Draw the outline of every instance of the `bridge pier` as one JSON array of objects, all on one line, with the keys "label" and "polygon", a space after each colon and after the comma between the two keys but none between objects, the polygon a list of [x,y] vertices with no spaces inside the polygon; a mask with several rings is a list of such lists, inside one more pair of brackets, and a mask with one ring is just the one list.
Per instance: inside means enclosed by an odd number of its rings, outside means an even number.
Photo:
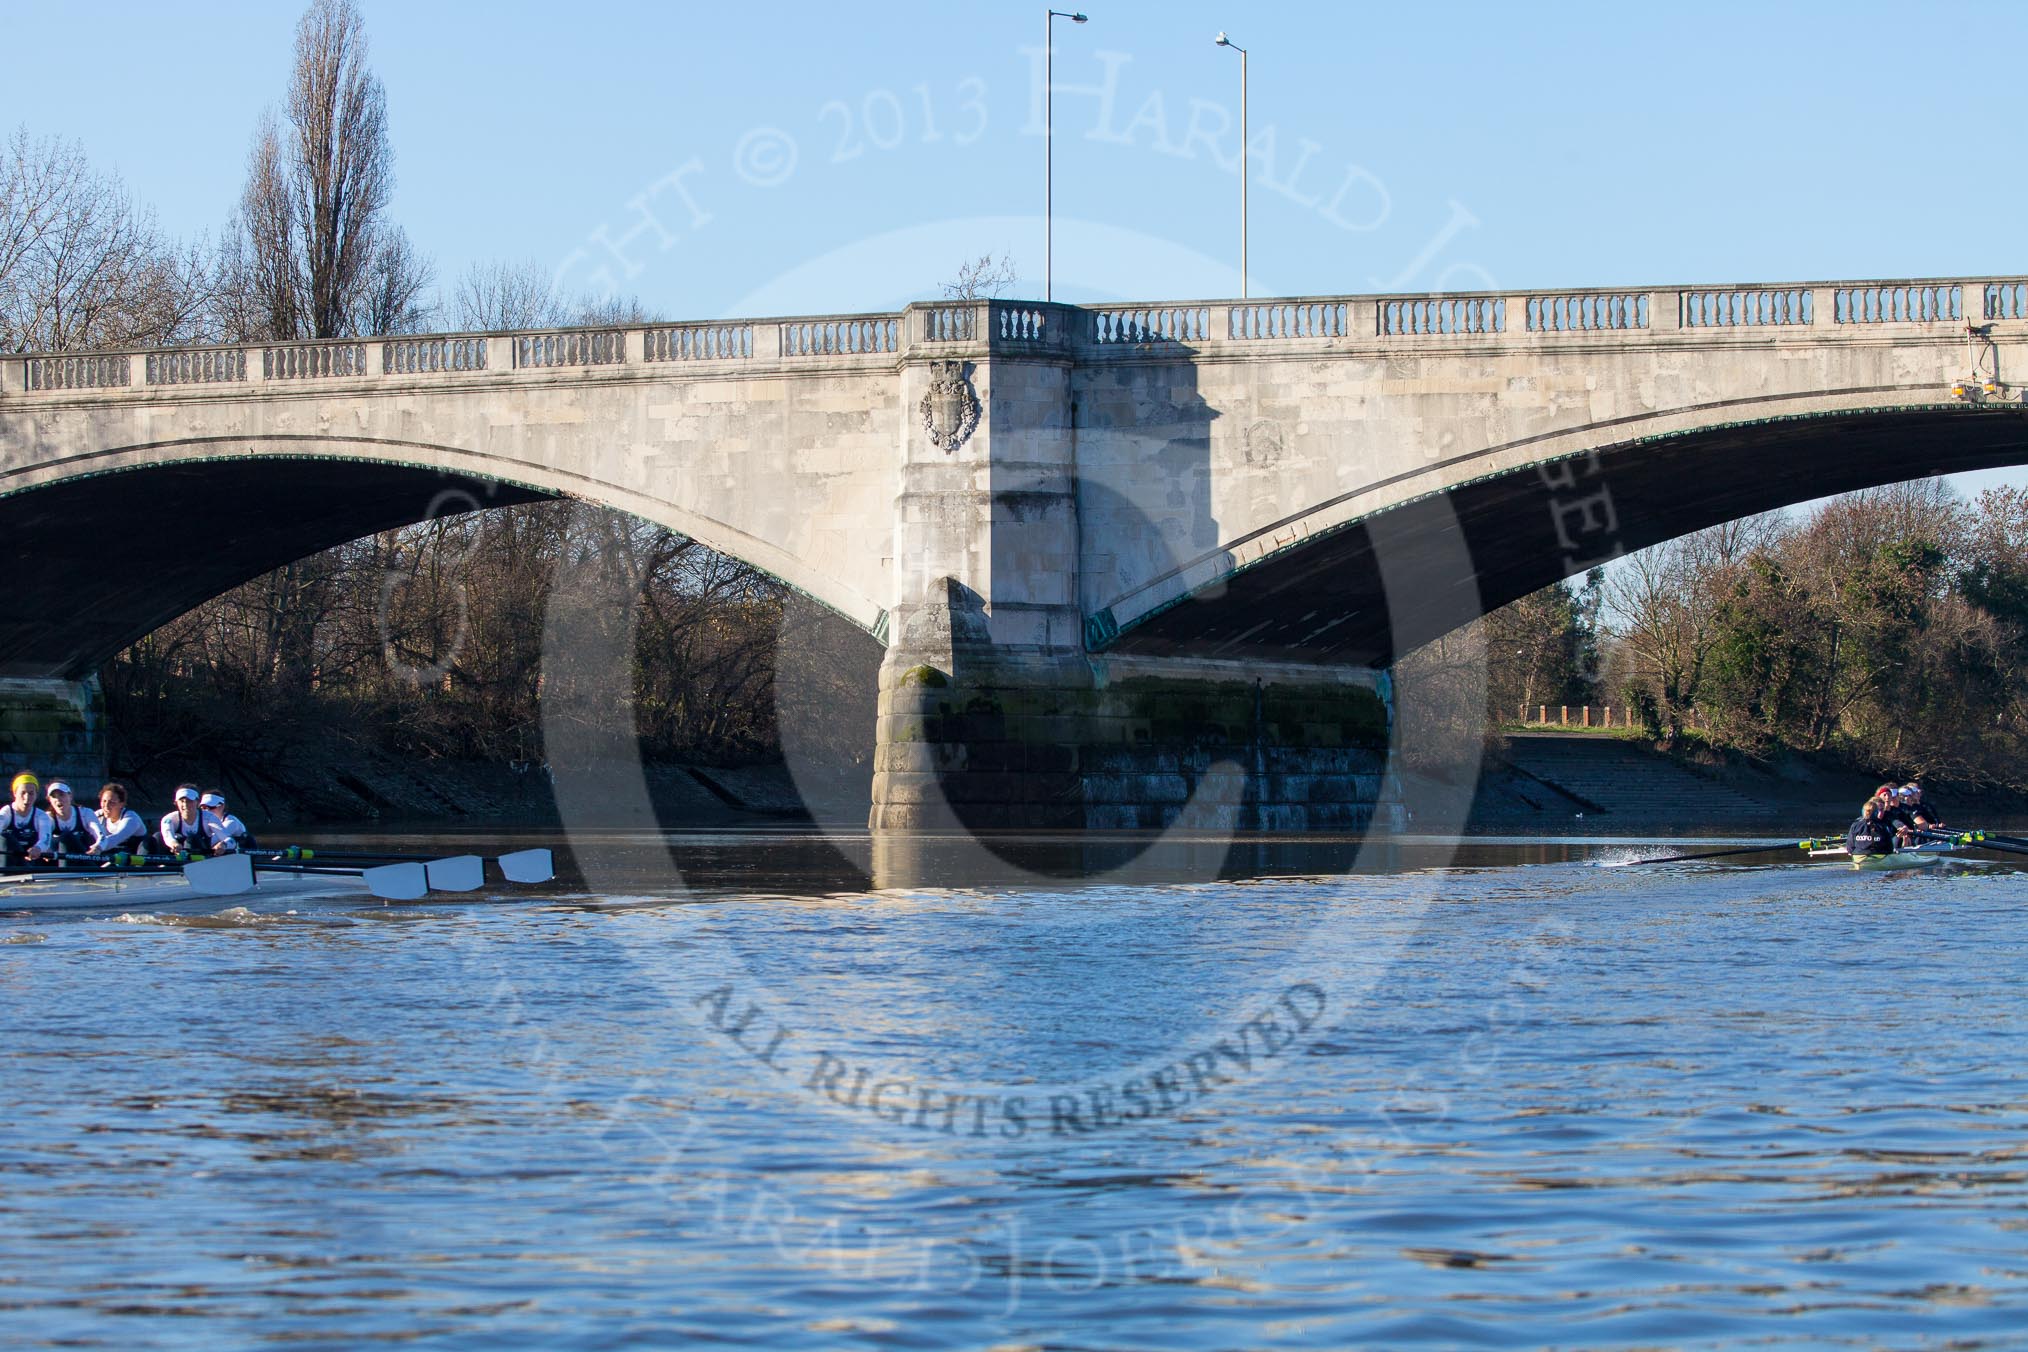
[{"label": "bridge pier", "polygon": [[57,776],[69,780],[81,801],[96,805],[97,788],[108,772],[103,700],[97,679],[77,680],[0,677],[0,765],[8,779],[21,770],[33,770],[45,784]]},{"label": "bridge pier", "polygon": [[908,429],[895,513],[894,600],[881,676],[871,826],[877,830],[1144,830],[1180,825],[1211,831],[1361,830],[1398,824],[1400,795],[1386,764],[1392,712],[1388,678],[1367,668],[1088,654],[1081,598],[1085,496],[1104,512],[1121,511],[1121,495],[1081,480],[1076,451],[1087,424],[1125,418],[1151,459],[1202,460],[1205,431],[1201,403],[1170,368],[1152,368],[1139,395],[1114,383],[1098,398],[1081,391],[1067,341],[1061,350],[1004,351],[977,344],[958,361],[934,343],[909,344],[902,367],[902,406],[923,411],[922,430]]},{"label": "bridge pier", "polygon": [[1146,830],[1180,826],[1207,831],[1360,831],[1401,826],[1401,790],[1387,763],[1392,697],[1384,674],[1354,668],[1284,667],[1169,659],[1090,658],[1062,664],[969,662],[961,652],[952,670],[925,662],[883,668],[871,826],[891,830]]}]

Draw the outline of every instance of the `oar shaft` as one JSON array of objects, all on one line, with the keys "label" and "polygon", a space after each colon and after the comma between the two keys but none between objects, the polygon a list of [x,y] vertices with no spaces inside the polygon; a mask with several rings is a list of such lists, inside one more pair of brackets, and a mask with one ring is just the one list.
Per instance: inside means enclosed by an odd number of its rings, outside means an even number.
[{"label": "oar shaft", "polygon": [[339,865],[273,863],[257,860],[253,863],[256,873],[279,873],[312,876],[359,877],[363,872],[362,868]]},{"label": "oar shaft", "polygon": [[258,861],[267,860],[289,864],[408,862],[425,862],[437,856],[387,853],[340,851],[327,851],[310,848],[305,849],[293,847],[288,850],[257,850],[248,852]]},{"label": "oar shaft", "polygon": [[2028,840],[1981,831],[1955,832],[1936,830],[1926,830],[1915,833],[1923,841],[1976,849],[1984,849],[1996,852],[2028,855]]},{"label": "oar shaft", "polygon": [[71,855],[72,861],[59,869],[54,863],[23,863],[18,870],[9,870],[21,874],[33,874],[39,878],[102,878],[108,874],[174,874],[181,866],[176,859],[161,859],[152,863],[115,863],[109,860],[94,864],[92,859],[99,859],[99,855]]},{"label": "oar shaft", "polygon": [[428,863],[446,856],[437,854],[393,853],[327,850],[311,847],[294,853],[287,850],[258,850],[250,852],[256,860],[273,859],[282,863],[306,863],[311,865],[326,863]]},{"label": "oar shaft", "polygon": [[1627,867],[1673,862],[1679,862],[1726,857],[1745,854],[1770,852],[1784,847],[1780,845],[1760,844],[1751,846],[1735,848],[1719,851],[1691,853],[1635,861],[1631,861]]}]

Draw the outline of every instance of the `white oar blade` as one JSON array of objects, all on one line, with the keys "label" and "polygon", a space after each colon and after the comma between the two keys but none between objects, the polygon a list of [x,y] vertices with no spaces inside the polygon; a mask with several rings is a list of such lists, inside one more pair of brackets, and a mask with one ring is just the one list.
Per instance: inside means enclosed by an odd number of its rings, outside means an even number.
[{"label": "white oar blade", "polygon": [[361,870],[360,875],[373,895],[384,900],[418,901],[427,895],[429,883],[425,865],[421,863],[403,863]]},{"label": "white oar blade", "polygon": [[251,889],[255,881],[252,859],[243,854],[230,854],[194,861],[183,866],[182,873],[194,891],[208,895],[232,895]]},{"label": "white oar blade", "polygon": [[552,854],[548,848],[536,848],[499,856],[497,861],[503,875],[508,881],[518,883],[540,883],[550,881],[554,878]]},{"label": "white oar blade", "polygon": [[467,892],[479,889],[484,884],[483,859],[475,855],[464,855],[429,861],[424,865],[428,887],[433,890],[459,892]]}]

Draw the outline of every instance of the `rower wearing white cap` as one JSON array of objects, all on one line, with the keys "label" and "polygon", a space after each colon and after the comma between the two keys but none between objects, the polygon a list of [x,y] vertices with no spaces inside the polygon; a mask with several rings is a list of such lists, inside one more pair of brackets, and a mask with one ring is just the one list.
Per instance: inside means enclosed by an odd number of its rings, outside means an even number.
[{"label": "rower wearing white cap", "polygon": [[0,808],[0,844],[8,866],[50,858],[54,854],[49,813],[35,805],[41,783],[33,773],[24,771],[13,778],[10,786],[11,799],[5,808]]},{"label": "rower wearing white cap", "polygon": [[213,853],[229,853],[254,847],[254,840],[242,821],[227,811],[226,801],[221,793],[209,791],[202,795],[200,803],[205,815],[213,844]]},{"label": "rower wearing white cap", "polygon": [[91,852],[100,855],[110,855],[117,852],[143,852],[147,846],[145,825],[138,814],[129,809],[127,792],[123,783],[107,782],[99,792],[99,807],[95,815],[98,826],[97,842]]},{"label": "rower wearing white cap", "polygon": [[209,825],[199,807],[200,792],[195,784],[186,783],[178,785],[173,796],[175,808],[161,819],[158,830],[159,838],[172,855],[181,854],[204,856],[212,853]]},{"label": "rower wearing white cap", "polygon": [[75,805],[71,787],[61,779],[50,782],[45,791],[50,819],[53,844],[62,854],[81,855],[93,852],[98,840],[97,823],[92,813]]}]

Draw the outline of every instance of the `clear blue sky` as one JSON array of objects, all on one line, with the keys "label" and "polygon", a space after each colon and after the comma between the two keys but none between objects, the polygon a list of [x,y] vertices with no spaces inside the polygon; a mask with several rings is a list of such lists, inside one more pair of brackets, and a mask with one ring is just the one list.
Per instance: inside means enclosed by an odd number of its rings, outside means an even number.
[{"label": "clear blue sky", "polygon": [[[1239,57],[1211,43],[1221,27],[1251,50],[1253,264],[1258,292],[1801,279],[2028,271],[2016,245],[2028,188],[2007,166],[2011,54],[2028,49],[2028,6],[1477,4],[1431,7],[1093,0],[1089,25],[1057,24],[1057,289],[1059,298],[1221,296],[1236,291]],[[678,317],[718,315],[807,266],[790,309],[874,309],[934,291],[968,253],[1011,251],[1029,292],[1042,281],[1043,143],[1034,119],[1044,7],[1034,4],[481,5],[363,2],[399,157],[396,214],[447,279],[475,260],[532,258],[592,285],[596,258],[654,311]],[[287,2],[70,6],[2,2],[0,123],[75,138],[180,233],[215,229],[235,201],[256,116],[280,99],[298,7]],[[657,221],[624,246],[625,268],[596,242],[646,224],[632,202],[646,192]],[[1118,63],[1110,117],[1089,89],[1105,84],[1108,59]]]},{"label": "clear blue sky", "polygon": [[[2028,6],[2013,4],[1380,5],[1092,0],[1089,25],[1057,24],[1055,295],[1062,300],[1236,295],[1240,58],[1211,41],[1222,27],[1251,51],[1252,259],[1255,294],[2027,273],[2017,240],[2028,188],[2007,161],[2015,55],[2028,49]],[[1044,5],[996,3],[580,5],[362,2],[399,156],[395,213],[447,282],[477,260],[536,260],[575,290],[617,289],[667,317],[881,309],[935,293],[968,255],[1011,253],[1028,295],[1043,289],[1043,147],[1038,114]],[[235,202],[256,117],[280,99],[298,7],[292,2],[60,6],[0,1],[0,125],[74,138],[178,233],[214,232]]]}]

